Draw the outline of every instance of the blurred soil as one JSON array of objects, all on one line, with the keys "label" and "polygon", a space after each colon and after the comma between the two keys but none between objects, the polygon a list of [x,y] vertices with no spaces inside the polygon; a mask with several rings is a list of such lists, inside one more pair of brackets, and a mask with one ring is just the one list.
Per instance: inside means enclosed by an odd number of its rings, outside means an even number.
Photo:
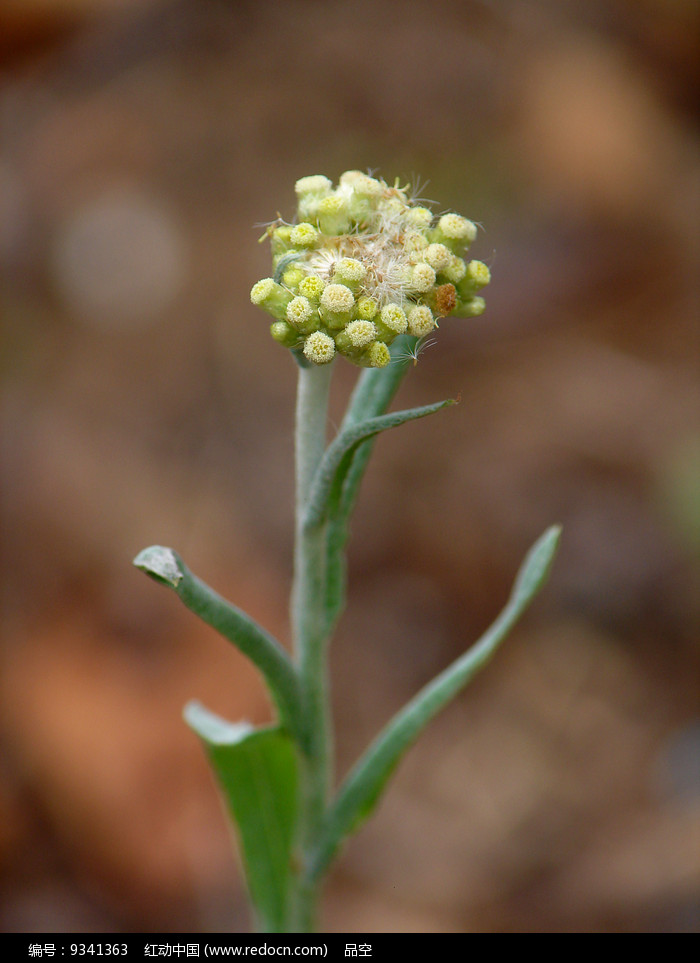
[{"label": "blurred soil", "polygon": [[[483,318],[446,321],[401,390],[401,407],[461,394],[459,407],[379,441],[352,531],[349,604],[332,656],[341,772],[404,699],[476,638],[500,609],[524,550],[549,523],[564,524],[563,545],[550,586],[498,658],[412,750],[376,817],[348,847],[329,883],[324,924],[331,931],[690,931],[697,929],[700,862],[698,559],[700,548],[697,130],[694,125],[699,7],[690,0],[482,3],[293,2],[16,0],[0,7],[0,293],[3,320],[1,501],[3,585],[0,691],[0,926],[6,931],[242,931],[250,925],[227,831],[200,748],[180,717],[189,697],[232,719],[265,720],[269,711],[258,678],[241,657],[129,564],[151,542],[174,546],[199,575],[287,641],[286,609],[291,563],[293,365],[247,297],[251,284],[269,271],[257,224],[293,210],[293,182],[301,175],[377,167],[385,178],[430,178],[423,193],[485,225],[473,252],[493,269]],[[348,364],[337,372],[332,418],[337,423],[355,374]]]}]

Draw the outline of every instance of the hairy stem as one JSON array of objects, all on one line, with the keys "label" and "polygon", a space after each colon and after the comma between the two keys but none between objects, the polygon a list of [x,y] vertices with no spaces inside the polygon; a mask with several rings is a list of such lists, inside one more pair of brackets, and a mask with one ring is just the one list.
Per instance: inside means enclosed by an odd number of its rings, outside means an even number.
[{"label": "hairy stem", "polygon": [[312,482],[324,452],[331,365],[299,367],[296,419],[296,515],[294,569],[291,609],[294,648],[300,677],[302,704],[306,727],[304,748],[300,753],[299,864],[290,915],[290,930],[306,931],[313,927],[317,887],[309,872],[311,855],[317,844],[325,813],[332,776],[331,728],[326,657],[325,579],[326,541],[326,525],[310,529],[304,522]]}]

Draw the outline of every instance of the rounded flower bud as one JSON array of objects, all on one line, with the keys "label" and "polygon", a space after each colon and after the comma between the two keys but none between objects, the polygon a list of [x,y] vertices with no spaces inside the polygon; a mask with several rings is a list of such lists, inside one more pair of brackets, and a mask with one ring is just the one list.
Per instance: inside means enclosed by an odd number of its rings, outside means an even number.
[{"label": "rounded flower bud", "polygon": [[323,175],[311,175],[303,177],[296,181],[295,186],[295,193],[300,197],[309,194],[324,194],[332,191],[332,181]]},{"label": "rounded flower bud", "polygon": [[332,191],[332,183],[328,178],[322,175],[312,175],[300,179],[296,182],[295,189],[299,199],[298,206],[298,215],[301,221],[315,221],[321,200]]},{"label": "rounded flower bud", "polygon": [[291,238],[292,225],[281,224],[275,227],[271,225],[260,240],[264,240],[268,235],[271,240],[271,246],[273,257],[277,257],[287,252],[292,245]]},{"label": "rounded flower bud", "polygon": [[361,358],[361,362],[363,366],[375,368],[382,368],[387,366],[391,359],[389,350],[383,342],[379,341],[375,341],[365,349]]},{"label": "rounded flower bud", "polygon": [[377,327],[371,321],[363,320],[355,320],[348,323],[345,328],[335,335],[335,343],[338,350],[351,360],[360,363],[359,358],[367,346],[377,339]]},{"label": "rounded flower bud", "polygon": [[443,244],[437,243],[432,243],[427,247],[423,253],[424,260],[437,272],[442,271],[451,262],[453,255],[451,251]]},{"label": "rounded flower bud", "polygon": [[342,313],[350,311],[354,304],[355,300],[353,293],[347,286],[343,284],[333,283],[326,286],[323,291],[320,301],[322,307],[331,312],[336,313]]},{"label": "rounded flower bud", "polygon": [[340,259],[335,265],[333,272],[333,277],[334,281],[345,285],[354,291],[364,279],[368,271],[363,264],[355,258],[346,257]]},{"label": "rounded flower bud", "polygon": [[270,332],[274,340],[288,348],[294,347],[299,341],[299,334],[290,324],[284,321],[275,321],[270,328]]},{"label": "rounded flower bud", "polygon": [[409,224],[419,229],[424,229],[430,226],[432,222],[433,216],[432,212],[427,208],[418,206],[409,209],[406,213],[406,219]]},{"label": "rounded flower bud", "polygon": [[350,227],[350,218],[348,213],[346,200],[338,194],[331,194],[319,201],[317,212],[319,228],[324,235],[336,235],[346,233]]},{"label": "rounded flower bud", "polygon": [[384,187],[380,181],[359,171],[349,171],[340,176],[340,184],[347,188],[351,188],[354,193],[370,197],[380,197],[384,192]]},{"label": "rounded flower bud", "polygon": [[450,282],[456,285],[464,278],[467,272],[467,266],[464,260],[455,256],[445,268],[440,273]]},{"label": "rounded flower bud", "polygon": [[256,283],[251,290],[250,295],[251,302],[267,311],[279,320],[284,320],[286,313],[286,308],[292,298],[292,294],[271,278],[266,278]]},{"label": "rounded flower bud", "polygon": [[394,304],[388,304],[381,310],[380,317],[381,324],[395,334],[402,334],[406,331],[407,325],[407,321],[405,313],[402,308]]},{"label": "rounded flower bud", "polygon": [[417,305],[410,310],[407,317],[408,327],[408,333],[416,337],[423,337],[435,328],[435,322],[430,308],[426,305]]},{"label": "rounded flower bud", "polygon": [[442,216],[438,222],[438,227],[445,238],[450,240],[455,241],[467,246],[473,242],[477,235],[477,227],[473,222],[457,214],[449,213]]},{"label": "rounded flower bud", "polygon": [[288,305],[286,311],[287,320],[299,331],[303,333],[308,333],[318,327],[319,320],[318,315],[311,304],[308,299],[302,296],[298,296],[293,298]]},{"label": "rounded flower bud", "polygon": [[457,294],[460,301],[467,302],[480,290],[490,282],[490,271],[486,264],[480,261],[470,261],[466,266],[466,270],[464,278],[457,284]]},{"label": "rounded flower bud", "polygon": [[294,227],[291,231],[290,236],[291,243],[296,246],[307,248],[314,247],[318,239],[318,230],[309,223],[303,222]]},{"label": "rounded flower bud", "polygon": [[474,285],[477,290],[489,284],[491,275],[488,266],[483,262],[476,260],[471,260],[467,266],[467,276]]},{"label": "rounded flower bud", "polygon": [[365,320],[356,320],[349,323],[344,330],[344,331],[353,347],[358,348],[364,347],[377,338],[377,331],[376,327],[371,321]]},{"label": "rounded flower bud", "polygon": [[291,291],[296,291],[300,283],[305,277],[304,273],[299,267],[289,267],[282,275],[282,284]]},{"label": "rounded flower bud", "polygon": [[320,331],[316,331],[308,335],[304,343],[303,352],[308,361],[313,364],[320,365],[329,363],[333,359],[335,352],[335,345],[333,339],[328,335]]},{"label": "rounded flower bud", "polygon": [[460,301],[457,306],[457,313],[462,316],[467,317],[473,317],[481,315],[485,309],[486,303],[483,297],[475,296],[464,302]]},{"label": "rounded flower bud", "polygon": [[320,301],[323,320],[330,329],[337,330],[343,327],[352,317],[351,313],[355,303],[355,299],[352,292],[346,285],[331,283],[324,288]]},{"label": "rounded flower bud", "polygon": [[272,278],[265,278],[253,285],[250,294],[250,299],[253,304],[260,306],[275,292],[276,284]]},{"label": "rounded flower bud", "polygon": [[365,320],[373,320],[376,316],[378,312],[378,304],[375,298],[367,296],[362,296],[357,303],[357,311],[356,311],[358,318]]},{"label": "rounded flower bud", "polygon": [[424,293],[430,290],[434,285],[436,278],[435,270],[428,263],[419,263],[413,269],[411,273],[411,286],[413,290],[420,293]]},{"label": "rounded flower bud", "polygon": [[316,275],[309,275],[300,280],[298,288],[299,294],[314,302],[318,302],[323,292],[325,285],[322,279]]},{"label": "rounded flower bud", "polygon": [[404,235],[404,249],[411,260],[418,261],[422,255],[422,253],[428,245],[428,241],[423,234],[416,231],[407,231]]}]

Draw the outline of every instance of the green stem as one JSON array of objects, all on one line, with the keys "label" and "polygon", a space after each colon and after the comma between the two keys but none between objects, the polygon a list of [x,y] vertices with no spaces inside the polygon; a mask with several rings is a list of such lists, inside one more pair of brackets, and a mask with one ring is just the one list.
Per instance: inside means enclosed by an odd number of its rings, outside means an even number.
[{"label": "green stem", "polygon": [[328,366],[299,367],[296,419],[296,515],[294,569],[291,609],[295,655],[298,663],[306,728],[305,749],[300,751],[299,846],[299,864],[290,915],[290,929],[305,932],[313,928],[318,885],[309,872],[311,855],[316,846],[325,814],[332,774],[331,728],[326,657],[325,579],[326,527],[322,525],[311,529],[304,522],[312,483],[324,453],[329,390],[332,367]]}]

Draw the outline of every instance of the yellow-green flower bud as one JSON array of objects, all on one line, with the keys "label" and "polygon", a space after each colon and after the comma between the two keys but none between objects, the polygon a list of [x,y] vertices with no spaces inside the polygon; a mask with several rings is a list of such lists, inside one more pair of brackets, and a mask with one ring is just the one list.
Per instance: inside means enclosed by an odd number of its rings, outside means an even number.
[{"label": "yellow-green flower bud", "polygon": [[345,313],[350,311],[354,305],[355,299],[353,293],[345,284],[334,283],[326,286],[323,291],[320,301],[322,307],[326,310],[333,313]]},{"label": "yellow-green flower bud", "polygon": [[446,267],[442,269],[441,274],[446,280],[456,285],[464,278],[467,272],[467,266],[464,260],[455,256]]},{"label": "yellow-green flower bud", "polygon": [[367,270],[363,264],[355,258],[346,257],[340,259],[335,265],[333,271],[333,281],[344,285],[355,292],[366,276]]},{"label": "yellow-green flower bud", "polygon": [[433,216],[432,212],[427,208],[418,206],[410,208],[405,215],[407,221],[410,225],[422,230],[428,228],[432,222]]},{"label": "yellow-green flower bud", "polygon": [[423,252],[428,245],[428,241],[424,235],[415,231],[409,231],[404,234],[404,239],[403,243],[404,249],[411,261],[419,261]]},{"label": "yellow-green flower bud", "polygon": [[377,328],[373,322],[365,320],[357,320],[349,322],[346,327],[335,335],[335,343],[338,350],[351,360],[356,360],[360,353],[377,338]]},{"label": "yellow-green flower bud", "polygon": [[454,253],[461,254],[475,239],[477,235],[477,226],[471,221],[459,215],[450,213],[442,216],[435,227],[428,231],[431,241],[444,244]]},{"label": "yellow-green flower bud", "polygon": [[437,243],[432,243],[427,247],[423,253],[424,260],[428,264],[437,272],[441,271],[449,265],[453,256],[452,252],[443,244]]},{"label": "yellow-green flower bud", "polygon": [[270,328],[270,332],[274,340],[286,347],[291,348],[295,346],[299,343],[299,333],[288,323],[284,321],[275,321]]},{"label": "yellow-green flower bud", "polygon": [[375,318],[379,310],[377,301],[374,297],[364,296],[358,300],[356,314],[359,319],[371,321]]},{"label": "yellow-green flower bud", "polygon": [[455,314],[465,317],[473,317],[481,315],[485,309],[486,303],[483,297],[476,296],[466,301],[458,301],[455,311]]},{"label": "yellow-green flower bud", "polygon": [[435,326],[433,315],[429,307],[425,305],[417,305],[410,310],[407,318],[409,334],[416,337],[423,337],[433,330]]},{"label": "yellow-green flower bud", "polygon": [[303,177],[296,181],[295,186],[295,191],[298,197],[302,197],[309,194],[324,194],[329,193],[332,189],[332,183],[329,178],[323,175],[311,175]]},{"label": "yellow-green flower bud", "polygon": [[273,295],[276,289],[276,284],[272,278],[265,278],[255,283],[250,293],[250,299],[252,303],[259,306],[263,304],[269,297]]},{"label": "yellow-green flower bud", "polygon": [[474,293],[490,283],[490,271],[487,265],[480,261],[472,260],[467,265],[465,276],[457,287],[458,294],[461,299],[465,300]]},{"label": "yellow-green flower bud", "polygon": [[342,284],[332,283],[325,286],[320,301],[323,321],[332,329],[340,329],[351,319],[351,313],[355,303],[354,295],[348,287]]},{"label": "yellow-green flower bud", "polygon": [[359,360],[362,365],[366,367],[377,368],[382,368],[387,366],[392,358],[386,344],[380,341],[375,341],[366,348],[361,355]]},{"label": "yellow-green flower bud", "polygon": [[449,213],[442,216],[438,222],[438,229],[441,233],[445,241],[450,241],[458,244],[464,247],[469,246],[475,239],[477,235],[477,227],[473,222],[457,214]]},{"label": "yellow-green flower bud", "polygon": [[424,293],[430,290],[434,285],[436,278],[436,272],[428,263],[419,263],[412,269],[410,285],[413,291],[420,293]]},{"label": "yellow-green flower bud", "polygon": [[331,194],[319,201],[317,213],[319,227],[324,235],[340,235],[349,231],[351,224],[346,199],[337,194]]},{"label": "yellow-green flower bud", "polygon": [[381,182],[359,171],[349,171],[341,176],[339,183],[339,191],[347,200],[347,208],[349,217],[357,224],[364,224],[371,219],[375,212],[377,203],[383,194],[385,187]]},{"label": "yellow-green flower bud", "polygon": [[354,170],[343,173],[340,178],[339,182],[344,188],[349,188],[358,195],[375,198],[380,197],[384,192],[385,188],[380,181],[359,171]]},{"label": "yellow-green flower bud", "polygon": [[290,267],[282,274],[282,282],[286,288],[293,292],[298,290],[299,285],[305,277],[304,271],[297,267]]},{"label": "yellow-green flower bud", "polygon": [[326,364],[332,361],[335,353],[335,345],[333,339],[328,335],[320,331],[315,331],[308,335],[304,343],[303,352],[308,361],[314,364],[319,365]]},{"label": "yellow-green flower bud", "polygon": [[277,257],[287,252],[292,246],[291,238],[292,226],[283,224],[278,226],[272,230],[271,236],[271,248],[273,257]]},{"label": "yellow-green flower bud", "polygon": [[371,321],[363,320],[356,320],[349,323],[344,330],[344,333],[347,337],[351,345],[355,348],[363,348],[377,338],[377,331],[376,327]]},{"label": "yellow-green flower bud", "polygon": [[299,199],[298,206],[298,217],[304,221],[314,221],[318,214],[318,208],[320,201],[332,191],[332,182],[326,177],[322,175],[311,175],[296,181],[295,190]]},{"label": "yellow-green flower bud", "polygon": [[319,319],[318,312],[309,301],[308,299],[302,296],[298,296],[293,298],[287,307],[286,312],[287,321],[296,328],[301,333],[307,334],[315,330],[319,327]]},{"label": "yellow-green flower bud", "polygon": [[304,248],[311,248],[317,245],[319,234],[316,228],[308,222],[302,222],[292,228],[290,235],[290,240],[293,245]]},{"label": "yellow-green flower bud", "polygon": [[314,302],[319,302],[325,286],[324,281],[317,275],[308,275],[300,282],[298,288],[299,294]]},{"label": "yellow-green flower bud", "polygon": [[390,344],[396,336],[405,332],[407,328],[407,320],[406,315],[402,308],[394,304],[388,304],[383,307],[380,313],[378,321],[376,322],[379,339]]},{"label": "yellow-green flower bud", "polygon": [[250,295],[251,302],[267,311],[280,321],[286,317],[286,309],[293,295],[271,278],[266,278],[256,283],[251,290]]}]

